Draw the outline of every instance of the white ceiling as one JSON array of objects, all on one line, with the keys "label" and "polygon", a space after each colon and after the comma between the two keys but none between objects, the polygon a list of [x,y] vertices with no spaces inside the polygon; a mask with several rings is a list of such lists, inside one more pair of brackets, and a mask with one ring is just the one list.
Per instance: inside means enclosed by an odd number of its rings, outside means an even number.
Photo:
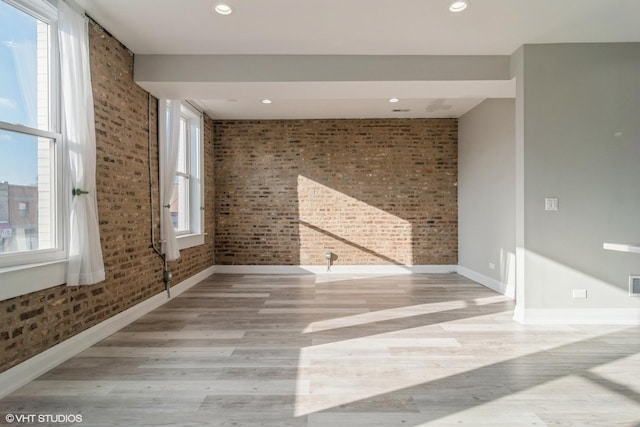
[{"label": "white ceiling", "polygon": [[[454,14],[448,11],[449,0],[227,0],[234,10],[230,16],[222,16],[212,12],[213,0],[76,0],[91,16],[136,54],[279,55],[510,55],[522,44],[578,42],[640,42],[640,0],[470,0],[470,7],[464,13]],[[444,93],[445,84],[433,97],[421,90],[418,96],[403,97],[399,103],[389,104],[385,98],[399,95],[393,94],[398,82],[382,82],[365,97],[330,99],[325,94],[338,91],[342,83],[319,85],[313,96],[314,85],[308,85],[304,99],[297,99],[284,81],[256,85],[231,83],[217,85],[217,91],[203,91],[200,96],[192,97],[212,117],[219,118],[404,117],[459,117],[483,99]],[[259,100],[268,96],[274,100],[270,105],[262,105]],[[504,90],[495,95],[489,89],[484,96],[506,96]],[[410,109],[409,113],[393,113],[393,109]]]}]

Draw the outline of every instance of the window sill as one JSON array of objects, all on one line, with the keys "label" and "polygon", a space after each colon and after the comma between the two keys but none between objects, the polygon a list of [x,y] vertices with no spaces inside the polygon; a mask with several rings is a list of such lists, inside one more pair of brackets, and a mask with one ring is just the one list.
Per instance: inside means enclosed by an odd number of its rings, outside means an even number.
[{"label": "window sill", "polygon": [[0,268],[0,295],[0,300],[4,300],[60,285],[65,283],[66,279],[66,273],[67,259],[55,261],[7,267]]},{"label": "window sill", "polygon": [[199,234],[193,234],[183,235],[177,236],[178,246],[180,250],[186,249],[192,247],[198,246],[204,244],[204,240],[205,233],[201,233]]},{"label": "window sill", "polygon": [[633,253],[640,253],[640,244],[613,243],[604,243],[603,248],[608,250],[624,252]]}]

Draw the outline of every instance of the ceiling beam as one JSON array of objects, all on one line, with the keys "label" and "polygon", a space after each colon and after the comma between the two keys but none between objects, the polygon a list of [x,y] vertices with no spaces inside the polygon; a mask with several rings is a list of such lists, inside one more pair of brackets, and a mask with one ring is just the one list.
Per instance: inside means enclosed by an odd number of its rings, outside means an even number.
[{"label": "ceiling beam", "polygon": [[182,82],[196,83],[233,82],[303,82],[396,81],[455,81],[510,80],[510,56],[410,56],[328,55],[136,55],[134,61],[134,80],[139,83]]}]

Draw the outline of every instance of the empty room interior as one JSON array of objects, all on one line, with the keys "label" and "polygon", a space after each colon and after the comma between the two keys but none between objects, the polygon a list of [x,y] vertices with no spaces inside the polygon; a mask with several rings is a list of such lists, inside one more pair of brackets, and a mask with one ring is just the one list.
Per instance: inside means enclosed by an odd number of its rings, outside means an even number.
[{"label": "empty room interior", "polygon": [[225,0],[0,0],[0,425],[180,426],[640,426],[640,15],[640,2],[633,0],[411,0],[390,3],[377,0]]}]

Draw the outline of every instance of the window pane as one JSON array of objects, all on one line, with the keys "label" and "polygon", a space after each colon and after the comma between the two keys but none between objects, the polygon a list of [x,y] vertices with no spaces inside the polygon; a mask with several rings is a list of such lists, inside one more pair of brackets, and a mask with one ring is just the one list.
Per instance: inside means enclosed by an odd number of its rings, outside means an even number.
[{"label": "window pane", "polygon": [[176,175],[170,206],[172,221],[174,228],[178,233],[185,233],[190,231],[189,216],[189,179],[184,176]]},{"label": "window pane", "polygon": [[50,130],[49,98],[49,26],[25,13],[3,2],[0,2],[0,77],[0,121],[22,124],[29,127]]},{"label": "window pane", "polygon": [[184,117],[181,117],[180,124],[179,150],[177,162],[177,172],[184,173],[184,174],[188,173],[187,166],[188,168],[187,159],[187,138],[188,124]]},{"label": "window pane", "polygon": [[23,134],[0,129],[0,254],[55,248],[55,233],[53,169],[53,140],[46,138]]}]

